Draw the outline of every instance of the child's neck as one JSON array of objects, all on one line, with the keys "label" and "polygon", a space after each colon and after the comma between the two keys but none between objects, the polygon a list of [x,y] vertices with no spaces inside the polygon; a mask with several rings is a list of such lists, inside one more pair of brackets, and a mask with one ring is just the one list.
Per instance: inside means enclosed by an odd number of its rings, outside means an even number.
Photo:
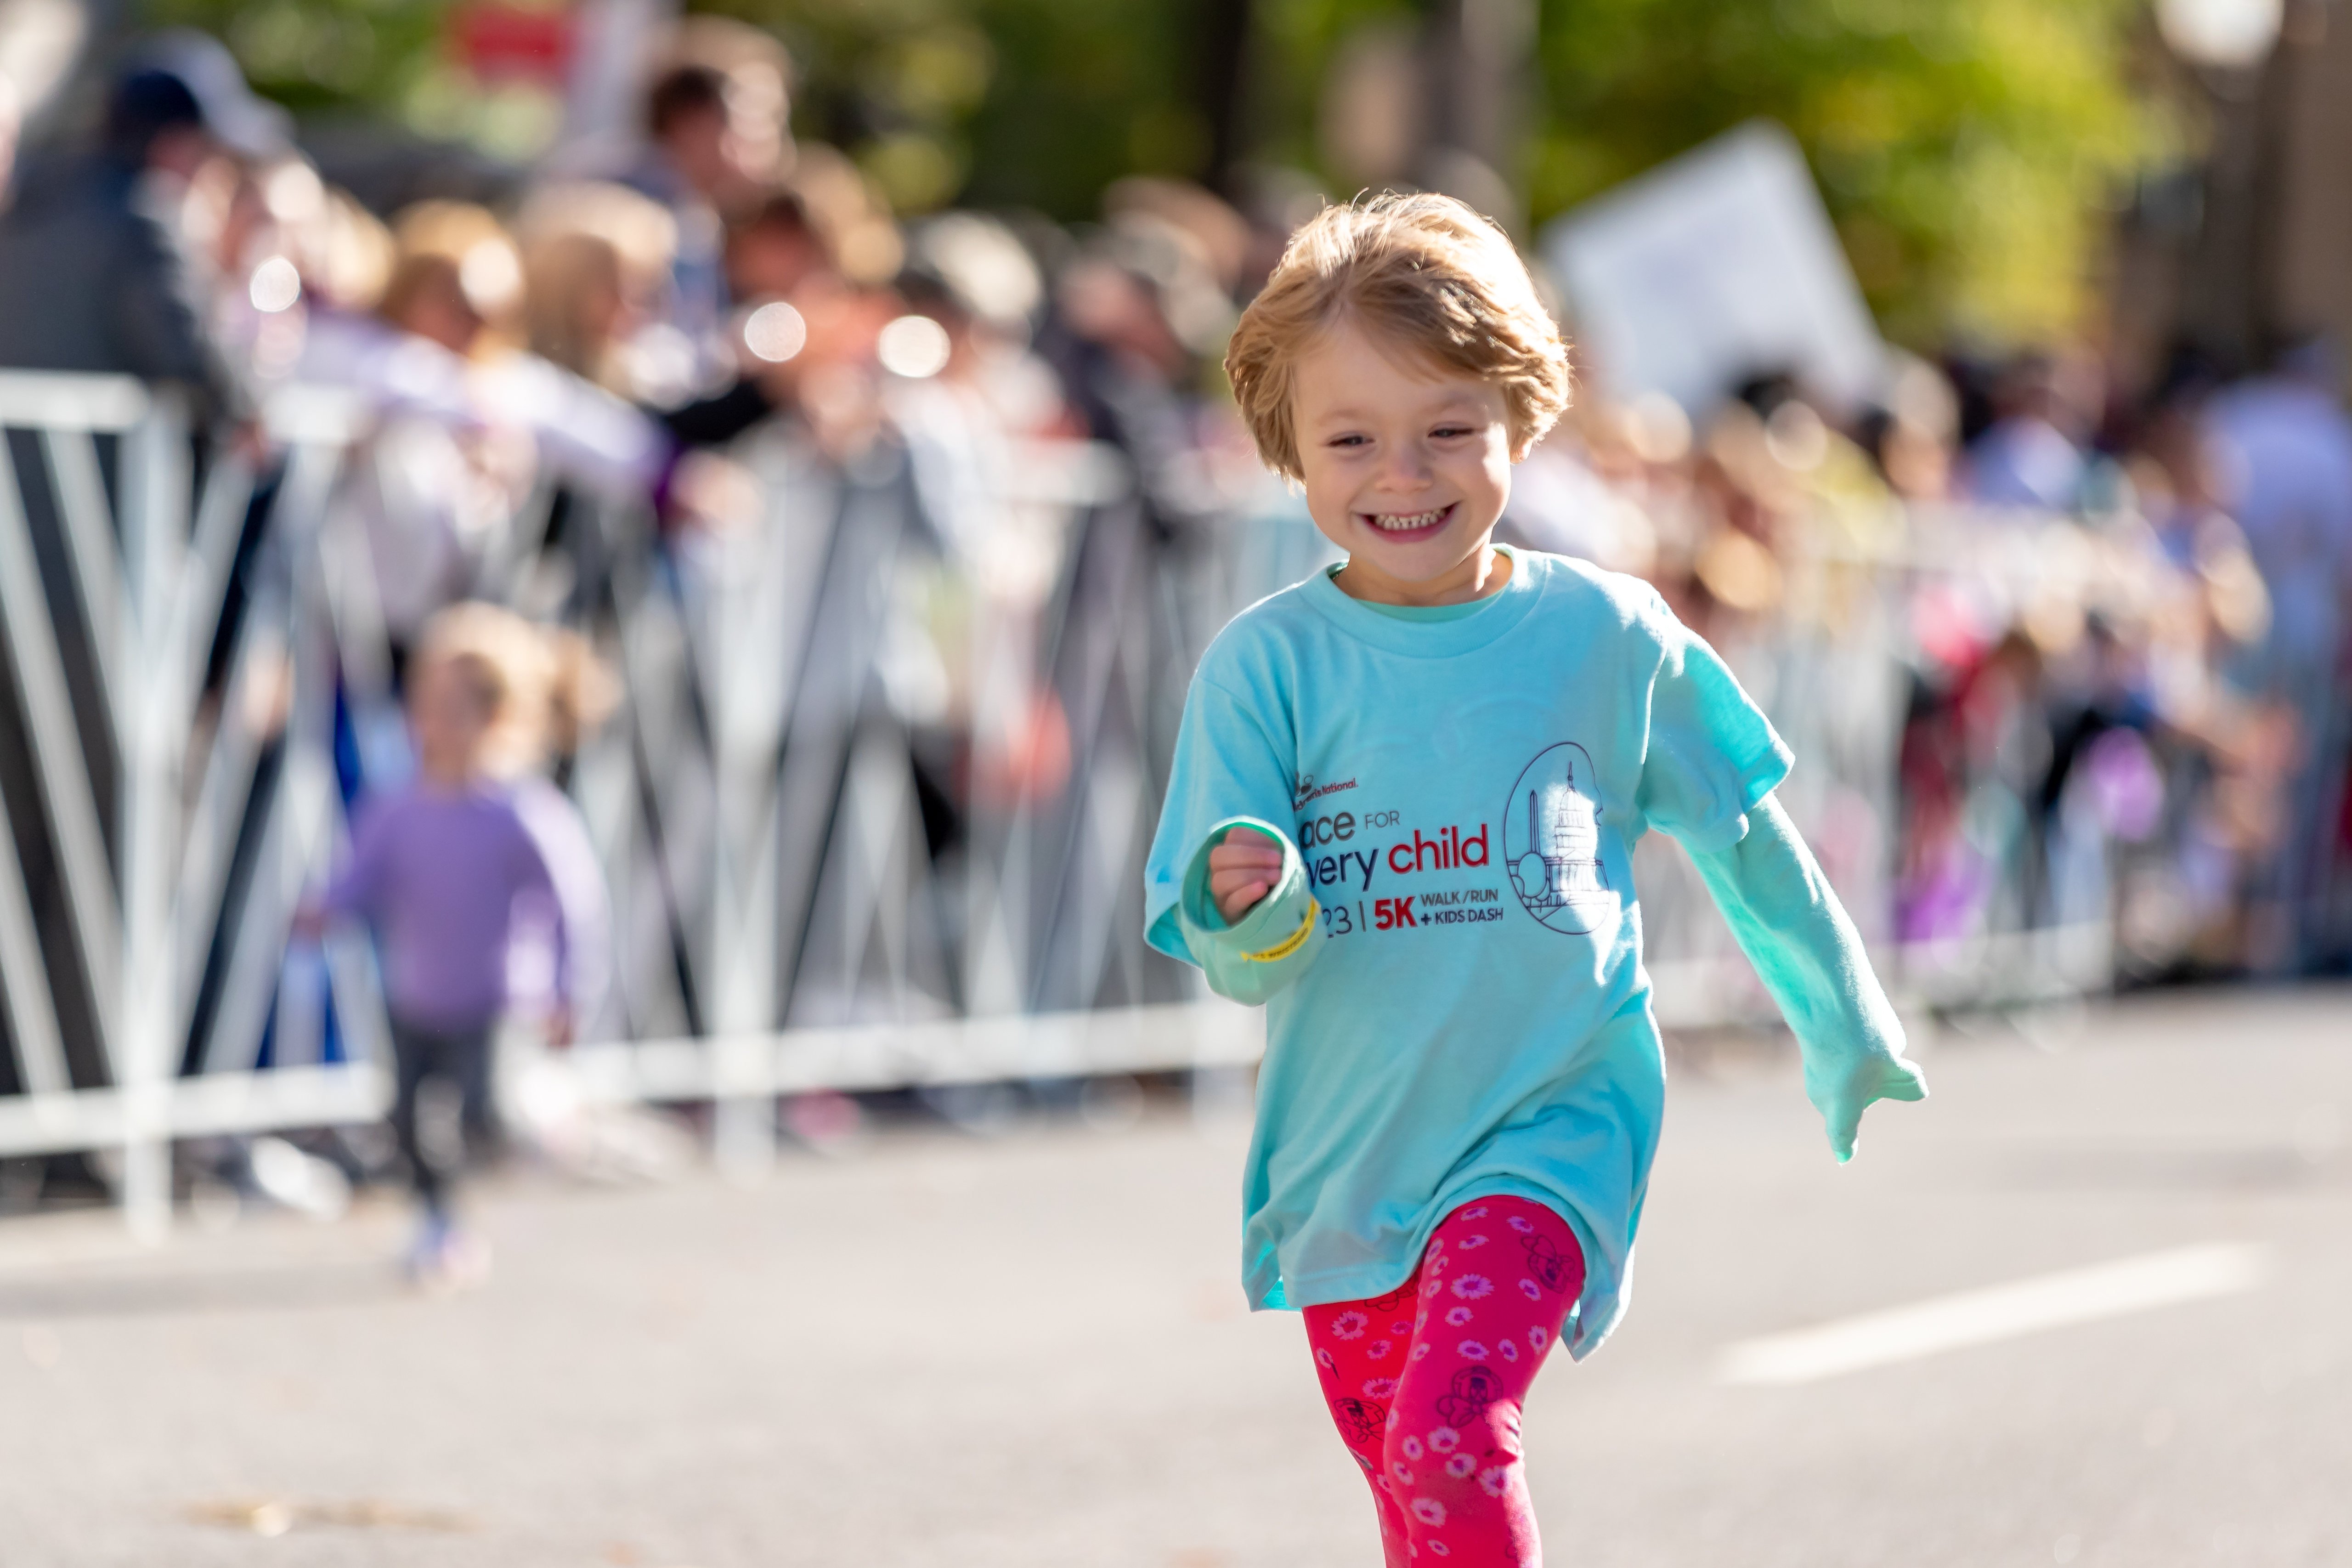
[{"label": "child's neck", "polygon": [[1348,595],[1367,602],[1409,607],[1433,607],[1465,604],[1499,593],[1509,582],[1514,567],[1508,552],[1497,550],[1488,538],[1459,564],[1436,577],[1418,582],[1401,580],[1382,573],[1359,556],[1353,556],[1331,579]]},{"label": "child's neck", "polygon": [[475,787],[482,777],[481,771],[467,759],[442,758],[426,755],[419,759],[417,778],[427,789],[443,794],[463,794]]}]

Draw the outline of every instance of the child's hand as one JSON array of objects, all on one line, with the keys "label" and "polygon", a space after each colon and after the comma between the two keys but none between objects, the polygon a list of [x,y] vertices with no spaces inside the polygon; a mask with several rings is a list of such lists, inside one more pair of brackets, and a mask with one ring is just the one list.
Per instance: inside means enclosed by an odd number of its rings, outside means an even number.
[{"label": "child's hand", "polygon": [[1221,844],[1211,849],[1209,888],[1220,913],[1230,927],[1252,907],[1269,893],[1283,873],[1284,851],[1280,844],[1255,829],[1237,826],[1229,831]]},{"label": "child's hand", "polygon": [[1868,1105],[1879,1100],[1918,1101],[1928,1097],[1924,1075],[1916,1064],[1903,1058],[1873,1057],[1856,1063],[1845,1080],[1812,1096],[1822,1113],[1834,1156],[1843,1164],[1853,1156],[1861,1117]]}]

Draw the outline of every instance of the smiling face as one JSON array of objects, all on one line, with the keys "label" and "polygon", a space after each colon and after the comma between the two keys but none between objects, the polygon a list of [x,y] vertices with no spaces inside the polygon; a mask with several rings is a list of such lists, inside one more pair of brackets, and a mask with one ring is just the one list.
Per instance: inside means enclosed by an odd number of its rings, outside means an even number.
[{"label": "smiling face", "polygon": [[1497,570],[1490,537],[1508,496],[1511,444],[1505,397],[1494,383],[1410,355],[1367,334],[1351,318],[1336,320],[1295,363],[1291,410],[1308,508],[1318,529],[1350,557],[1338,584],[1357,598],[1402,605],[1465,603],[1499,587],[1508,566]]}]

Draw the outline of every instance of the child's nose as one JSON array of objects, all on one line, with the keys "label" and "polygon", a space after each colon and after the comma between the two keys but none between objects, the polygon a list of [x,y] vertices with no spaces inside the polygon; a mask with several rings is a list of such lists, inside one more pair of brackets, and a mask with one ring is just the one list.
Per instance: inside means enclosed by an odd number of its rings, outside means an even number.
[{"label": "child's nose", "polygon": [[1421,488],[1428,482],[1432,469],[1426,455],[1417,443],[1396,443],[1391,445],[1381,470],[1380,481],[1386,489],[1406,490]]}]

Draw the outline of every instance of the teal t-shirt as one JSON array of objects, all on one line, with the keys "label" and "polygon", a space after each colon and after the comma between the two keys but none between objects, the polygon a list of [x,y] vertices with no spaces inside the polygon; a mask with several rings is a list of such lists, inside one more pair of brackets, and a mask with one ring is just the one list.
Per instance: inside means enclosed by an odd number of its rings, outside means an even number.
[{"label": "teal t-shirt", "polygon": [[[1512,575],[1500,593],[1434,616],[1352,600],[1322,573],[1240,615],[1211,645],[1192,681],[1147,878],[1147,932],[1157,948],[1205,967],[1221,994],[1267,1002],[1267,1043],[1244,1181],[1244,1285],[1254,1307],[1290,1308],[1381,1295],[1405,1280],[1444,1215],[1474,1197],[1507,1193],[1548,1204],[1573,1226],[1587,1251],[1587,1283],[1568,1337],[1572,1354],[1589,1354],[1619,1317],[1664,1097],[1662,1053],[1643,968],[1631,856],[1643,832],[1660,828],[1702,852],[1738,843],[1752,808],[1787,775],[1790,754],[1718,658],[1641,581],[1544,553],[1511,550]],[[1205,847],[1237,820],[1264,826],[1286,842],[1286,872],[1274,891],[1228,930],[1206,891]]]}]

